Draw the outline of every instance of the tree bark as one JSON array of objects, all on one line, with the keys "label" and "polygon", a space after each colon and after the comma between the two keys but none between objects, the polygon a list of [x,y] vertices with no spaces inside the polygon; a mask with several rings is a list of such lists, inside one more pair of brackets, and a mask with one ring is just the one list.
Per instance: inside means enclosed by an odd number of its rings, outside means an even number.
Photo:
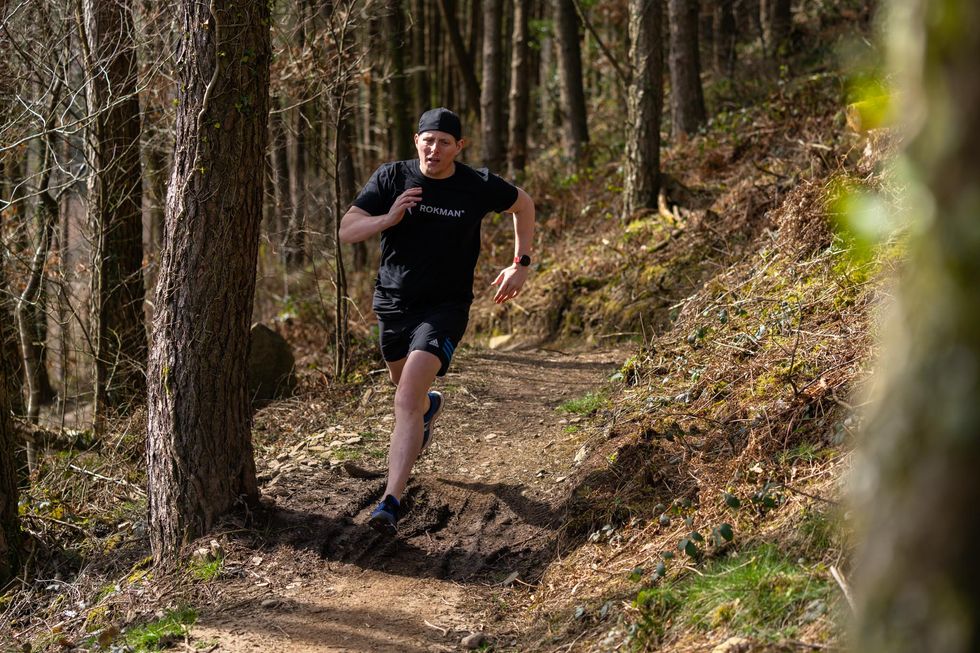
[{"label": "tree bark", "polygon": [[[0,324],[0,364],[6,371],[6,395],[10,410],[16,414],[22,414],[24,410],[20,379],[22,378],[23,366],[16,330],[9,327],[14,323],[14,310],[15,306],[13,290],[6,284],[7,256],[8,250],[6,246],[3,225],[0,225]],[[14,156],[9,156],[5,163],[6,182],[8,186],[5,196],[11,203],[7,217],[13,225],[23,222],[23,197],[18,197],[21,191],[15,190],[22,181],[22,176],[18,173],[19,165],[14,165]]]},{"label": "tree bark", "polygon": [[659,164],[660,126],[663,94],[662,47],[662,11],[660,2],[645,0],[629,0],[629,23],[631,81],[628,94],[627,121],[626,162],[624,174],[624,217],[628,217],[639,210],[656,207],[659,187]]},{"label": "tree bark", "polygon": [[430,30],[427,15],[427,4],[424,0],[413,0],[413,28],[411,32],[413,43],[411,51],[413,94],[414,119],[417,119],[423,112],[429,108],[430,86],[428,72],[425,66],[425,55],[426,39],[430,34]]},{"label": "tree bark", "polygon": [[792,25],[791,0],[760,0],[760,19],[762,26],[766,50],[770,53],[777,55],[784,55],[789,45],[789,38]]},{"label": "tree bark", "polygon": [[503,128],[501,56],[500,48],[501,40],[502,0],[483,0],[483,44],[482,61],[483,74],[480,100],[482,163],[491,169],[498,170],[503,159],[503,141],[505,133]]},{"label": "tree bark", "polygon": [[389,59],[392,65],[391,78],[388,87],[390,92],[389,103],[392,118],[391,131],[396,158],[403,160],[411,158],[414,152],[411,136],[415,131],[411,126],[413,121],[409,115],[410,105],[405,72],[404,52],[408,46],[408,37],[405,27],[403,0],[389,0],[388,11],[386,15],[387,41],[389,49]]},{"label": "tree bark", "polygon": [[145,294],[142,266],[143,258],[142,223],[142,169],[140,157],[140,109],[137,91],[137,68],[132,11],[128,0],[83,0],[87,59],[87,91],[89,110],[94,116],[88,127],[87,150],[92,171],[88,180],[88,213],[94,236],[91,331],[94,335],[95,381],[94,403],[96,431],[101,432],[100,422],[107,410],[117,411],[145,401],[145,373],[148,349],[143,307]]},{"label": "tree bark", "polygon": [[720,76],[733,77],[736,58],[735,48],[736,36],[736,25],[733,7],[733,0],[718,0],[714,3],[713,22],[713,55],[712,60],[715,73]]},{"label": "tree bark", "polygon": [[[882,355],[884,381],[865,436],[864,468],[854,475],[860,486],[863,525],[862,550],[857,562],[858,630],[852,650],[867,653],[968,653],[980,649],[980,567],[976,560],[976,542],[980,534],[980,484],[976,481],[980,460],[980,302],[980,238],[976,223],[980,210],[980,115],[980,83],[975,66],[980,57],[980,8],[976,3],[947,0],[895,0],[887,26],[893,50],[890,64],[898,82],[908,145],[903,183],[908,198],[928,197],[929,212],[907,209],[919,223],[908,231],[917,235],[910,244],[910,253]],[[935,18],[956,16],[956,24]]]},{"label": "tree bark", "polygon": [[438,0],[438,5],[443,25],[446,31],[457,67],[463,78],[467,97],[468,107],[479,120],[481,116],[481,107],[477,100],[481,97],[481,88],[474,69],[473,61],[468,55],[454,10],[454,5],[447,0]]},{"label": "tree bark", "polygon": [[585,156],[589,138],[583,82],[580,43],[579,19],[572,0],[553,0],[559,54],[558,61],[563,143],[563,148],[566,156],[576,162],[580,162]]},{"label": "tree bark", "polygon": [[168,165],[166,154],[161,147],[152,144],[147,147],[146,155],[150,194],[152,203],[149,210],[150,251],[153,258],[158,258],[163,246],[166,198],[166,187],[168,176]]},{"label": "tree bark", "polygon": [[262,208],[262,174],[267,135],[270,48],[269,3],[234,0],[211,0],[210,5],[191,0],[181,2],[178,18],[182,29],[177,61],[179,95],[174,162],[167,208],[167,234],[156,295],[156,311],[148,377],[149,395],[147,456],[150,540],[155,562],[175,558],[183,547],[212,528],[219,516],[233,508],[239,500],[255,502],[258,496],[250,431],[250,404],[246,388],[246,366]]},{"label": "tree bark", "polygon": [[[309,144],[312,120],[312,110],[310,96],[305,86],[305,80],[300,80],[300,89],[297,105],[286,113],[289,126],[287,133],[287,155],[289,159],[289,169],[290,217],[284,240],[284,260],[287,268],[295,267],[303,264],[306,259],[307,233],[307,169]],[[300,2],[295,5],[299,24],[295,32],[295,46],[301,52],[306,51],[308,22],[305,2]]]},{"label": "tree bark", "polygon": [[[45,400],[45,392],[50,390],[43,351],[46,338],[46,312],[40,308],[45,295],[44,282],[44,267],[47,260],[59,214],[59,203],[50,195],[49,188],[52,174],[55,143],[53,131],[50,127],[55,108],[59,100],[61,84],[52,92],[49,108],[44,124],[37,205],[35,210],[38,229],[38,237],[30,266],[27,282],[16,303],[15,314],[27,396],[26,417],[30,423],[36,424],[39,418],[40,406]],[[30,471],[36,470],[37,462],[33,444],[27,443],[27,464]],[[39,327],[45,325],[44,334],[38,334]]]},{"label": "tree bark", "polygon": [[[10,419],[11,405],[9,400],[10,376],[12,371],[9,367],[6,358],[0,357],[0,588],[4,587],[20,570],[22,554],[18,507],[18,481],[16,473],[15,454],[16,442]],[[4,318],[0,323],[0,338],[4,341],[11,336],[11,322]],[[0,268],[0,293],[8,292],[2,266]]]},{"label": "tree bark", "polygon": [[526,164],[530,85],[531,74],[528,27],[530,0],[514,0],[513,53],[511,60],[511,71],[509,101],[508,171],[511,178],[523,173]]},{"label": "tree bark", "polygon": [[[289,165],[286,130],[284,125],[281,100],[278,96],[271,99],[271,106],[275,113],[270,112],[271,149],[274,203],[274,220],[267,228],[269,232],[275,235],[274,243],[285,243],[285,235],[288,231],[292,212],[290,206],[289,179]],[[282,261],[285,266],[285,250],[282,254]]]},{"label": "tree bark", "polygon": [[670,49],[669,66],[671,86],[670,93],[671,100],[672,134],[675,140],[694,133],[707,121],[700,75],[698,28],[699,0],[669,0]]}]

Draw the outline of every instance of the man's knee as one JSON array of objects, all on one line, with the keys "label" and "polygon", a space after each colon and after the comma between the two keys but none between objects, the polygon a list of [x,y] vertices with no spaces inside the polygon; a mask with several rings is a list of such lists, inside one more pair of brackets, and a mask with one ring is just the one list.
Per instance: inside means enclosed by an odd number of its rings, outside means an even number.
[{"label": "man's knee", "polygon": [[426,394],[412,391],[408,386],[397,386],[394,401],[394,405],[396,416],[404,416],[409,417],[416,413],[422,413],[425,396]]}]

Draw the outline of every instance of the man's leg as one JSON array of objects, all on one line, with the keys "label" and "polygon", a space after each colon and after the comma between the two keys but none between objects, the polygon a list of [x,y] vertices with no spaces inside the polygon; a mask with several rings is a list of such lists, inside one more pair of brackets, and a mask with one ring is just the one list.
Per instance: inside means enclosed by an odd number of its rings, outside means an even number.
[{"label": "man's leg", "polygon": [[408,479],[422,446],[423,416],[429,405],[427,394],[442,364],[438,356],[425,351],[415,350],[410,352],[406,359],[389,363],[392,379],[397,385],[395,396],[395,425],[391,440],[389,456],[389,472],[385,495],[390,495],[400,500],[407,484]]}]

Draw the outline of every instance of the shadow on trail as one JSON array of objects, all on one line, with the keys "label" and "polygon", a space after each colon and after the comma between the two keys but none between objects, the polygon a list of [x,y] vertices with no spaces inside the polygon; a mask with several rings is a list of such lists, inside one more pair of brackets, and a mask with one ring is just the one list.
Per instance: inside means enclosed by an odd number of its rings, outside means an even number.
[{"label": "shadow on trail", "polygon": [[539,356],[532,357],[523,352],[504,352],[493,350],[474,350],[468,357],[472,359],[481,360],[502,361],[514,366],[533,369],[545,368],[549,369],[570,370],[599,371],[605,369],[613,369],[618,367],[619,363],[604,361],[583,361],[575,360],[567,361],[546,359]]},{"label": "shadow on trail", "polygon": [[425,478],[410,485],[404,501],[406,513],[400,521],[398,538],[391,539],[375,532],[364,523],[383,489],[383,481],[345,478],[323,470],[290,487],[292,492],[286,499],[264,499],[261,508],[252,514],[252,528],[239,536],[248,547],[263,549],[287,547],[316,553],[321,559],[404,576],[449,580],[462,583],[496,584],[514,572],[527,582],[537,578],[553,554],[558,524],[549,505],[521,496],[522,487],[503,484],[471,483],[455,480]]},{"label": "shadow on trail", "polygon": [[531,499],[524,494],[527,486],[497,483],[467,482],[444,478],[443,482],[450,485],[475,492],[492,495],[506,504],[517,517],[527,524],[550,530],[554,530],[559,526],[561,514],[551,503]]}]

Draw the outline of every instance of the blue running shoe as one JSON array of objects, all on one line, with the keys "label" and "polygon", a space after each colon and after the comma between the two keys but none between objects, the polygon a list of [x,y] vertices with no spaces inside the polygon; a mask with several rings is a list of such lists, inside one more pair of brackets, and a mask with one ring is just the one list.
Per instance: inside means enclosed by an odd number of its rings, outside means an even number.
[{"label": "blue running shoe", "polygon": [[431,442],[434,423],[444,407],[444,400],[442,394],[436,391],[431,391],[427,394],[430,401],[430,407],[423,417],[423,440],[420,452],[425,451]]},{"label": "blue running shoe", "polygon": [[377,532],[390,537],[394,537],[397,533],[398,511],[400,506],[399,501],[390,495],[386,495],[371,514],[368,521],[368,525]]}]

